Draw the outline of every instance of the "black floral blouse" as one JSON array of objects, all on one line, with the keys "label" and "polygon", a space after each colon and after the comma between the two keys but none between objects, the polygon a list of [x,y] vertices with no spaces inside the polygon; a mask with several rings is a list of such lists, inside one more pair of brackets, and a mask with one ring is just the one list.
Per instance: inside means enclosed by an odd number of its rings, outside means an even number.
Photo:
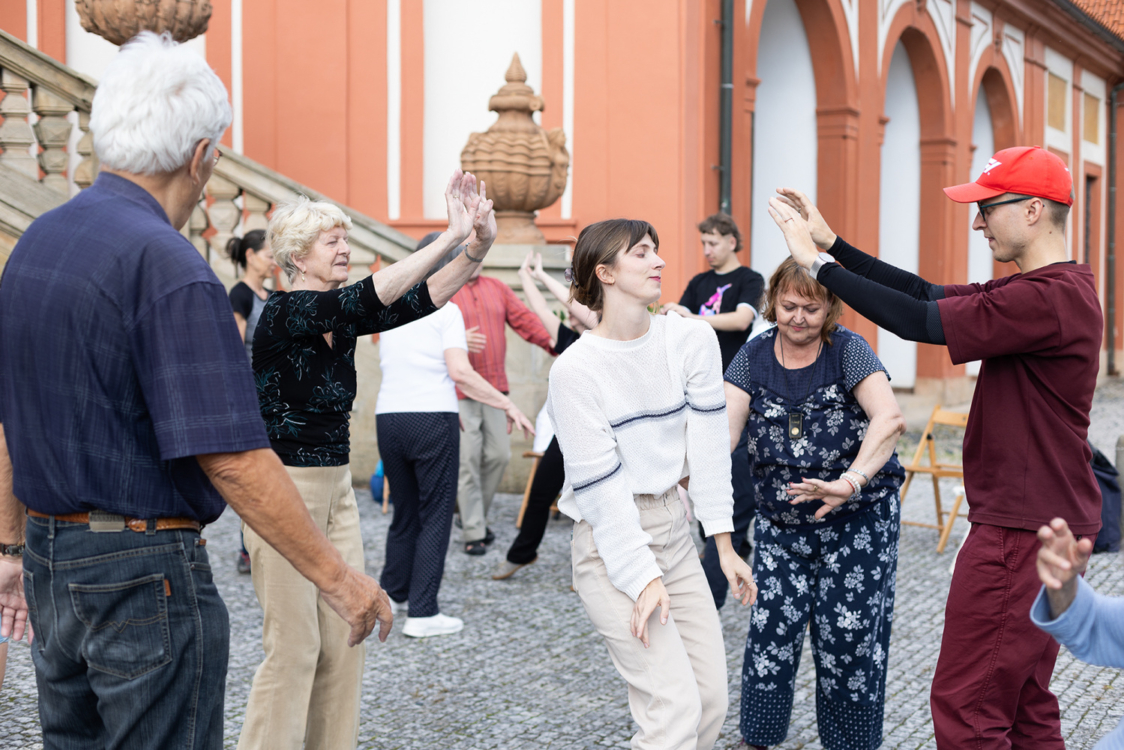
[{"label": "black floral blouse", "polygon": [[[437,309],[424,282],[412,288],[389,306],[382,304],[375,291],[372,277],[333,291],[274,292],[268,299],[261,314],[253,342],[253,367],[261,411],[272,446],[286,466],[340,466],[349,462],[349,420],[357,385],[354,355],[357,337],[391,329],[429,315]],[[331,347],[323,335],[332,332]]]}]

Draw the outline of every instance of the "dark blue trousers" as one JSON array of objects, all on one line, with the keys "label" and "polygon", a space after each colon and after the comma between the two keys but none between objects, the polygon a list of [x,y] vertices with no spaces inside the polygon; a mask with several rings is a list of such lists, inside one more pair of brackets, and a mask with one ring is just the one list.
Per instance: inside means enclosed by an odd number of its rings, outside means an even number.
[{"label": "dark blue trousers", "polygon": [[[737,447],[731,455],[734,502],[733,520],[734,530],[730,537],[735,552],[740,548],[746,537],[748,529],[756,514],[756,507],[753,489],[753,478],[748,455],[748,425],[742,434]],[[719,559],[714,539],[711,537],[707,539],[702,565],[717,608],[721,609],[725,602],[729,588],[729,584],[719,565]]]},{"label": "dark blue trousers", "polygon": [[385,473],[393,498],[394,515],[387,536],[386,561],[379,583],[396,602],[408,601],[410,617],[428,617],[439,613],[437,598],[449,543],[453,511],[455,506],[459,465],[459,433],[458,414],[451,412],[382,413],[376,416],[377,437]]},{"label": "dark blue trousers", "polygon": [[783,742],[788,733],[803,639],[810,621],[817,680],[816,703],[820,741],[827,750],[873,750],[881,746],[888,651],[893,611],[900,522],[898,497],[894,495],[872,505],[868,511],[825,527],[781,527],[762,517],[757,519],[753,573],[760,590],[752,611],[743,666],[740,728],[747,744],[772,746]]}]

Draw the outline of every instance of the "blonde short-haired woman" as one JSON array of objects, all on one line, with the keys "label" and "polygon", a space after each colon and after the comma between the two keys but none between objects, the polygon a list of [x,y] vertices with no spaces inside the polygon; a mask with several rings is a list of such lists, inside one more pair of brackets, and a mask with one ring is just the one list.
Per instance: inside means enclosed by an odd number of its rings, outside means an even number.
[{"label": "blonde short-haired woman", "polygon": [[[349,416],[356,391],[355,349],[357,337],[391,329],[435,312],[467,281],[495,238],[495,215],[482,187],[478,193],[474,176],[455,172],[445,192],[450,226],[434,243],[348,287],[350,219],[334,204],[303,199],[276,208],[269,224],[269,239],[277,264],[287,273],[293,291],[273,293],[262,311],[254,340],[253,363],[261,410],[271,443],[297,486],[315,522],[353,568],[364,570],[364,556],[349,466]],[[263,634],[264,660],[254,676],[239,748],[354,748],[357,742],[360,691],[365,653],[364,646],[348,647],[348,624],[328,609],[314,587],[256,533],[243,526],[255,591],[264,611]],[[464,253],[421,284],[429,269],[468,237],[474,228],[477,236]]]}]

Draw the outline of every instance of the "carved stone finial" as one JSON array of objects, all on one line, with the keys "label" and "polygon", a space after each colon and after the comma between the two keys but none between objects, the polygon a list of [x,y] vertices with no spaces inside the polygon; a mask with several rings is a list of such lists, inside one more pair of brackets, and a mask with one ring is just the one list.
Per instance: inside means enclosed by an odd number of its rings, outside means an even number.
[{"label": "carved stone finial", "polygon": [[512,61],[505,75],[505,80],[509,83],[525,83],[527,78],[526,72],[522,66],[517,51],[513,56]]},{"label": "carved stone finial", "polygon": [[565,147],[565,135],[561,128],[546,131],[533,121],[531,113],[544,110],[544,102],[526,82],[527,75],[516,52],[505,75],[506,83],[489,101],[489,109],[498,113],[497,121],[484,133],[472,133],[461,155],[462,169],[487,183],[487,195],[494,200],[498,229],[496,242],[502,244],[544,244],[546,239],[534,223],[535,212],[552,204],[560,197],[567,183],[569,155]]},{"label": "carved stone finial", "polygon": [[184,42],[206,32],[213,9],[210,0],[75,0],[75,7],[80,19],[83,29],[102,36],[114,44],[121,45],[141,31],[148,30],[157,33],[169,32],[176,42]]}]

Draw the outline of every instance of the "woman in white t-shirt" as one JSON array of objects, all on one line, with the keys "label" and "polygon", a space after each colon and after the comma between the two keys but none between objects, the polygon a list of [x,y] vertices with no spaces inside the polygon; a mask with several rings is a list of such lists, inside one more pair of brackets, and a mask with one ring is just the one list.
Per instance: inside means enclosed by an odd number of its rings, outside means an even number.
[{"label": "woman in white t-shirt", "polygon": [[[380,581],[395,608],[410,602],[403,633],[412,637],[426,637],[460,632],[464,621],[441,614],[436,601],[449,540],[457,487],[459,452],[457,386],[473,399],[506,412],[509,432],[514,425],[530,436],[534,431],[529,420],[509,399],[473,370],[468,360],[465,328],[462,313],[451,301],[431,315],[380,334],[380,362],[382,377],[376,408],[377,437],[386,479],[393,493],[394,515],[387,537],[385,565]],[[457,256],[464,248],[457,248],[431,270],[431,275]],[[418,250],[438,235],[436,231],[419,242]]]},{"label": "woman in white t-shirt", "polygon": [[722,569],[735,595],[745,606],[757,596],[750,569],[731,546],[733,498],[727,421],[719,346],[714,329],[704,322],[672,315],[653,317],[648,308],[660,300],[663,261],[658,254],[658,235],[648,222],[617,219],[590,225],[581,232],[574,251],[571,295],[601,316],[600,322],[563,352],[550,370],[548,408],[564,460],[566,478],[558,509],[575,520],[572,546],[574,587],[595,627],[603,636],[617,669],[628,683],[630,710],[639,727],[632,746],[668,750],[710,750],[716,742],[728,708],[726,659],[720,623],[676,487],[689,474],[689,491],[700,522],[715,539]]}]

